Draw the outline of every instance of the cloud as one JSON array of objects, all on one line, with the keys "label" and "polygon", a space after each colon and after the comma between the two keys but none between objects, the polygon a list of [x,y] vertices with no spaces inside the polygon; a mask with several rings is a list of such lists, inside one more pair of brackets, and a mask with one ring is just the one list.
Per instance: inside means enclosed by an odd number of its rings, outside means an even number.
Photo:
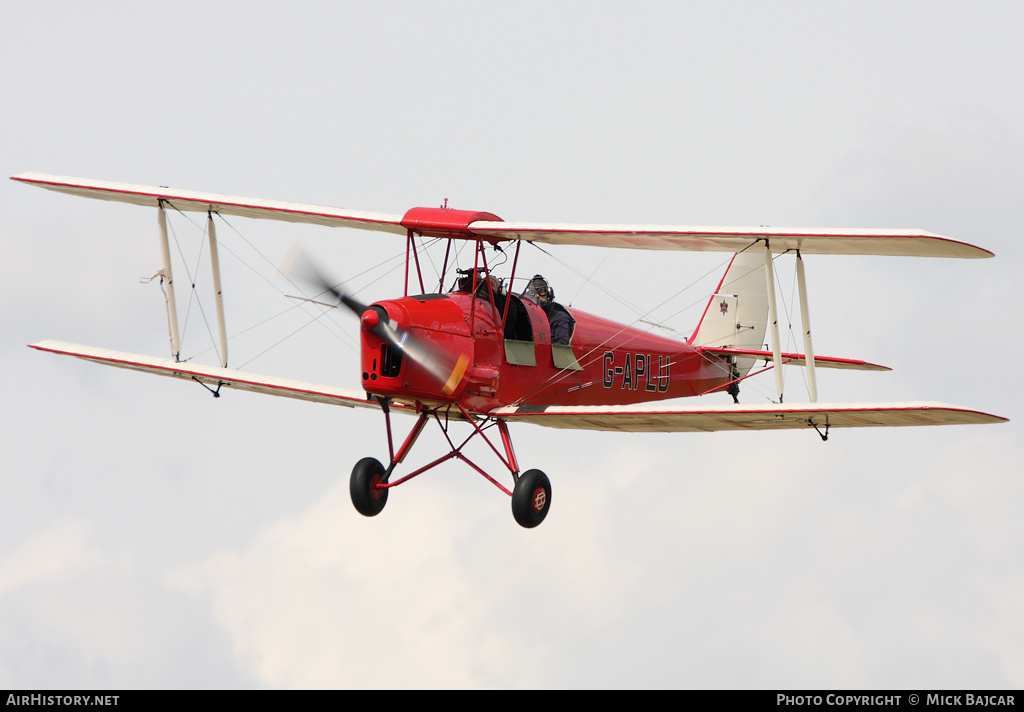
[{"label": "cloud", "polygon": [[5,632],[0,644],[0,685],[10,688],[69,689],[108,687],[203,687],[251,684],[236,669],[228,652],[224,634],[208,623],[204,611],[189,600],[154,581],[143,568],[135,565],[126,547],[116,551],[102,549],[93,539],[94,523],[82,518],[62,518],[0,558],[0,626]]},{"label": "cloud", "polygon": [[467,527],[456,518],[452,508],[430,493],[416,493],[416,507],[371,521],[362,519],[351,510],[346,479],[301,515],[281,520],[260,531],[246,549],[218,552],[200,565],[180,568],[168,576],[170,584],[210,600],[216,621],[230,631],[239,659],[267,685],[283,687],[393,686],[428,687],[476,686],[482,683],[472,671],[477,664],[474,650],[502,647],[502,641],[483,625],[483,614],[467,584],[463,566],[449,542]]},{"label": "cloud", "polygon": [[0,559],[0,596],[29,585],[62,581],[100,565],[106,560],[101,551],[85,545],[90,526],[87,520],[79,518],[66,518],[52,523],[42,532],[32,537]]}]

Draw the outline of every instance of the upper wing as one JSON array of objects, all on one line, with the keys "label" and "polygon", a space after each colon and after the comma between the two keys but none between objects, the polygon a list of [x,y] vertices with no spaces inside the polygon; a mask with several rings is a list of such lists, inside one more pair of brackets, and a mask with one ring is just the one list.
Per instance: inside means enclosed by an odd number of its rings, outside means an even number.
[{"label": "upper wing", "polygon": [[660,403],[629,406],[510,407],[494,410],[487,414],[510,421],[527,422],[557,428],[636,432],[703,432],[733,430],[761,430],[839,427],[883,427],[925,425],[980,424],[1006,422],[1006,418],[939,403],[823,404],[769,404],[764,406],[728,405],[689,407]]},{"label": "upper wing", "polygon": [[767,239],[774,254],[798,249],[804,254],[826,254],[986,258],[994,255],[988,250],[921,230],[874,230],[752,227],[715,227],[693,226],[545,224],[490,222],[481,221],[470,224],[470,230],[478,236],[509,240],[520,239],[532,242],[659,250],[741,252],[758,240]]},{"label": "upper wing", "polygon": [[[510,223],[499,221],[477,220],[453,229],[442,219],[446,226],[445,236],[494,240],[523,240],[532,242],[659,250],[741,252],[759,240],[768,240],[774,254],[798,249],[805,254],[831,254],[986,258],[994,255],[988,250],[921,230],[877,230],[739,227]],[[178,209],[342,227],[358,228],[405,234],[409,228],[422,232],[450,211],[429,210],[430,218],[422,225],[412,221],[408,227],[402,225],[403,216],[347,210],[329,207],[258,199],[35,173],[25,173],[11,178],[22,182],[78,196],[153,206],[164,200]],[[461,211],[471,217],[473,211]]]},{"label": "upper wing", "polygon": [[401,225],[402,216],[348,210],[329,207],[206,193],[161,187],[143,186],[96,180],[32,173],[24,173],[11,179],[45,188],[83,197],[123,202],[156,207],[161,200],[182,211],[216,212],[220,214],[314,224],[335,227],[361,228],[406,235],[406,228]]},{"label": "upper wing", "polygon": [[[29,346],[35,349],[63,355],[68,355],[107,365],[188,380],[194,380],[213,387],[225,387],[310,401],[350,407],[381,408],[377,402],[369,400],[361,393],[335,387],[249,373],[236,370],[190,363],[54,341],[45,341]],[[393,409],[404,410],[408,408],[400,404],[391,404]]]}]

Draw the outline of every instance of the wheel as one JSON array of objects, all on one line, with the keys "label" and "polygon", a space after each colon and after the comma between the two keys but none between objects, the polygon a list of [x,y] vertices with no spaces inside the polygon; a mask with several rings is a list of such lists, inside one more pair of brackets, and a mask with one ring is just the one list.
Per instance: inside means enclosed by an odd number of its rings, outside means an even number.
[{"label": "wheel", "polygon": [[353,504],[358,512],[364,516],[371,517],[380,513],[386,504],[389,489],[383,488],[376,488],[375,485],[383,481],[385,470],[384,466],[374,458],[368,457],[360,460],[353,469],[350,481],[350,493]]},{"label": "wheel", "polygon": [[534,469],[526,472],[517,479],[512,496],[512,511],[516,522],[525,528],[532,528],[538,526],[545,518],[550,508],[551,498],[551,487],[549,479],[542,471]]}]

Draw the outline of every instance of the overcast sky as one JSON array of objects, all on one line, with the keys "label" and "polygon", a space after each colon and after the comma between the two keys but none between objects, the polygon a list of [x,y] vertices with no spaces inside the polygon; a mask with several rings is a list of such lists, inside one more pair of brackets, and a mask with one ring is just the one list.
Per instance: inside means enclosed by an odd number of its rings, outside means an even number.
[{"label": "overcast sky", "polygon": [[[886,363],[891,374],[819,372],[821,401],[938,400],[1010,417],[1009,425],[834,431],[826,444],[814,432],[684,435],[577,434],[521,425],[511,431],[521,465],[546,470],[553,482],[552,511],[541,527],[527,532],[513,522],[507,497],[457,462],[394,490],[382,515],[363,519],[349,503],[348,476],[357,459],[388,453],[380,414],[234,392],[215,401],[201,387],[34,352],[24,345],[49,338],[159,356],[167,354],[166,316],[158,283],[139,283],[160,268],[155,210],[66,196],[0,181],[2,492],[0,512],[0,688],[291,687],[745,687],[1020,688],[1024,683],[1024,555],[1021,394],[1024,147],[1024,10],[1018,2],[924,2],[478,3],[7,3],[0,31],[0,156],[5,176],[34,171],[395,213],[443,202],[520,221],[921,228],[991,249],[995,260],[808,257],[816,353]],[[369,301],[401,294],[401,270],[389,271],[404,242],[391,235],[232,219],[220,229],[229,333],[256,326],[232,342],[231,366],[358,389],[354,319],[289,309],[271,269],[298,239]],[[725,256],[524,247],[520,272],[543,272],[572,306],[628,323],[664,303],[648,317],[689,335]],[[186,355],[213,364],[203,321],[178,272]],[[189,220],[172,215],[172,228],[201,291],[210,285],[194,250],[203,235]],[[743,390],[743,402],[765,402],[775,389],[772,376]],[[780,291],[798,325],[791,266],[780,267]],[[438,452],[439,434],[430,429],[409,461],[424,462]],[[787,369],[787,401],[807,399],[802,373]]]}]

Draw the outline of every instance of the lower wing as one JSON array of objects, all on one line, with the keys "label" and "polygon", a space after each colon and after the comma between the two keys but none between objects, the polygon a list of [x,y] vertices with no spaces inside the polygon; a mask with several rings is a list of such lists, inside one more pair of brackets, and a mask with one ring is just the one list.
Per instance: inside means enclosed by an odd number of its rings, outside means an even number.
[{"label": "lower wing", "polygon": [[[335,405],[380,409],[378,402],[367,399],[363,393],[329,386],[249,373],[232,369],[208,366],[98,348],[53,341],[44,341],[29,346],[40,351],[72,356],[97,363],[159,375],[195,381],[212,388],[224,387]],[[393,404],[392,408],[405,409],[401,404]]]},{"label": "lower wing", "polygon": [[982,424],[1007,422],[1007,418],[940,403],[918,402],[914,403],[769,404],[762,406],[737,405],[685,406],[663,403],[622,406],[528,406],[499,408],[487,414],[512,422],[527,422],[554,428],[634,432],[702,432],[736,430],[763,430],[808,428],[921,426],[929,425]]},{"label": "lower wing", "polygon": [[[512,422],[528,422],[555,428],[637,432],[705,432],[725,430],[756,430],[847,427],[877,427],[998,423],[1007,422],[1007,418],[939,403],[918,403],[840,404],[768,404],[763,406],[723,405],[682,407],[667,402],[624,406],[527,406],[499,408],[486,414]],[[37,350],[75,357],[102,364],[198,382],[212,388],[224,387],[349,407],[380,408],[379,404],[358,392],[327,386],[221,368],[54,341],[44,341],[30,346]],[[403,411],[409,407],[394,403],[392,407]]]}]

